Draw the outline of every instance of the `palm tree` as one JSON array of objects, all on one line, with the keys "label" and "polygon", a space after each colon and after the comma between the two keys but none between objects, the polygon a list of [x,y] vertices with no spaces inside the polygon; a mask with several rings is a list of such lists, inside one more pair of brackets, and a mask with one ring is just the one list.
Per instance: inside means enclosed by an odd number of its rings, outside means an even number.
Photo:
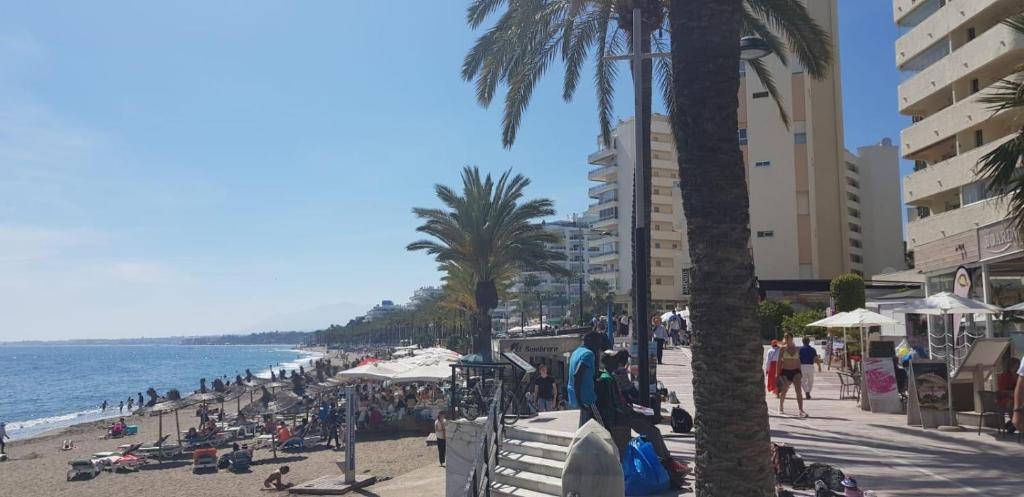
[{"label": "palm tree", "polygon": [[[740,37],[749,32],[751,12],[764,17],[787,41],[780,49],[792,51],[813,78],[825,78],[832,60],[828,39],[799,0],[672,0],[670,14],[673,99],[670,109],[673,131],[679,152],[678,159],[684,209],[686,213],[690,255],[694,264],[690,310],[694,326],[693,361],[696,440],[696,494],[701,497],[774,496],[773,476],[768,453],[770,441],[765,391],[760,367],[763,353],[758,333],[754,268],[750,250],[749,201],[742,155],[737,140],[738,77],[736,73],[740,58]],[[817,48],[807,43],[816,38],[821,41]],[[769,43],[782,44],[779,36]]]},{"label": "palm tree", "polygon": [[587,291],[592,304],[592,314],[600,315],[606,313],[608,305],[614,300],[614,294],[611,290],[611,285],[606,279],[595,278],[588,281],[588,286]]},{"label": "palm tree", "polygon": [[483,178],[477,167],[465,167],[462,172],[463,190],[461,195],[445,185],[435,185],[435,192],[447,209],[413,208],[414,214],[425,221],[416,230],[430,236],[434,240],[419,240],[408,245],[407,250],[423,250],[434,257],[441,269],[450,275],[463,273],[472,280],[474,301],[475,352],[490,359],[491,318],[489,312],[497,306],[500,290],[520,271],[539,271],[558,276],[567,274],[567,270],[558,265],[561,254],[547,249],[546,244],[553,244],[561,240],[558,234],[544,229],[534,221],[554,214],[553,202],[547,199],[523,200],[524,190],[531,183],[526,177],[506,171],[495,182],[489,173]]},{"label": "palm tree", "polygon": [[[1018,230],[1024,230],[1024,176],[1017,172],[1024,160],[1024,125],[1022,125],[1015,136],[981,158],[978,163],[978,174],[989,181],[989,191],[999,194],[1008,194],[1007,200],[1009,209],[1009,214]],[[1024,109],[1024,66],[1018,66],[1010,76],[994,84],[991,91],[982,97],[981,101],[990,104],[992,112],[1010,111]],[[1024,12],[1005,19],[1003,23],[1024,35]]]}]

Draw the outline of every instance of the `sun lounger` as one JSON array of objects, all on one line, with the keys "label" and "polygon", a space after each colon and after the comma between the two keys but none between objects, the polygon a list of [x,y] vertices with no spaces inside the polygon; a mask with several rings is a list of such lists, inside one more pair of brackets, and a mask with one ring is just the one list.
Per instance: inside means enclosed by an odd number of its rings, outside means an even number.
[{"label": "sun lounger", "polygon": [[193,472],[197,472],[203,470],[212,469],[215,473],[218,469],[217,449],[213,448],[202,448],[194,451],[193,456]]},{"label": "sun lounger", "polygon": [[145,465],[147,461],[144,457],[140,457],[133,454],[127,454],[122,456],[114,457],[110,465],[110,469],[112,472],[127,471],[138,471],[141,466]]},{"label": "sun lounger", "polygon": [[69,461],[70,468],[67,473],[67,481],[71,481],[80,476],[85,476],[90,479],[93,478],[99,474],[100,470],[92,460],[85,459],[81,460],[75,460]]}]

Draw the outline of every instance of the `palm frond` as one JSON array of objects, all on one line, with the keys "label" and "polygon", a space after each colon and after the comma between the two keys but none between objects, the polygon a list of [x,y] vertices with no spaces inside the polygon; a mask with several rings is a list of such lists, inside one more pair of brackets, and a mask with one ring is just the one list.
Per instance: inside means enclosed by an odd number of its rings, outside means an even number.
[{"label": "palm frond", "polygon": [[1024,130],[1020,130],[1016,136],[982,157],[978,163],[978,172],[980,176],[988,180],[988,191],[999,195],[1008,194],[1006,200],[1011,218],[1018,230],[1024,230],[1024,177],[1021,173],[1021,169],[1024,159]]},{"label": "palm frond", "polygon": [[990,104],[989,107],[993,112],[999,112],[1007,109],[1024,107],[1024,75],[1017,75],[1013,77],[1001,80],[991,85],[989,90],[979,98],[980,102]]},{"label": "palm frond", "polygon": [[747,61],[748,66],[751,68],[761,83],[765,88],[777,106],[780,118],[786,128],[789,129],[790,124],[789,117],[784,106],[785,99],[776,86],[771,72],[763,60],[758,59]]},{"label": "palm frond", "polygon": [[802,1],[798,0],[744,0],[750,12],[780,34],[787,41],[787,45],[810,76],[816,79],[822,79],[826,77],[833,62],[833,43],[830,35],[815,21]]}]

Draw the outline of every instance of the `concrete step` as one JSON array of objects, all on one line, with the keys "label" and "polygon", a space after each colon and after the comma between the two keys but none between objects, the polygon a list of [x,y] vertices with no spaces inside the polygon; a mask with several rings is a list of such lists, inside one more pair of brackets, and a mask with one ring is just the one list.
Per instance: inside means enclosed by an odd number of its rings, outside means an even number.
[{"label": "concrete step", "polygon": [[564,462],[530,455],[526,455],[503,450],[499,452],[498,461],[501,466],[519,470],[523,470],[549,476],[555,477],[560,479],[564,466]]},{"label": "concrete step", "polygon": [[566,459],[568,450],[566,446],[551,444],[529,440],[525,440],[510,438],[502,442],[502,449],[510,452],[529,455],[553,460],[562,461]]},{"label": "concrete step", "polygon": [[561,479],[555,477],[523,470],[515,469],[500,465],[495,468],[495,481],[502,484],[542,493],[557,495],[561,494]]},{"label": "concrete step", "polygon": [[505,436],[508,438],[523,440],[540,442],[553,445],[568,447],[572,439],[572,433],[534,428],[525,429],[515,426],[505,427]]},{"label": "concrete step", "polygon": [[493,497],[558,497],[557,494],[548,494],[514,486],[497,483],[492,483],[490,489],[490,495]]}]

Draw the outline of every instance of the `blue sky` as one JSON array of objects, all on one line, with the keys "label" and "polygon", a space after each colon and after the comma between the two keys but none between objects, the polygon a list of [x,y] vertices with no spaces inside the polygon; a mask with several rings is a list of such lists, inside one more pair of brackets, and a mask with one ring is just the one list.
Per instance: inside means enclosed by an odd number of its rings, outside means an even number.
[{"label": "blue sky", "polygon": [[[464,1],[187,2],[183,5],[124,2],[3,2],[0,20],[0,218],[0,340],[172,335],[342,323],[384,297],[404,302],[418,286],[437,284],[438,276],[429,257],[403,249],[416,236],[411,207],[433,205],[432,184],[457,182],[459,168],[470,163],[495,172],[511,167],[535,180],[529,193],[554,199],[560,216],[586,209],[586,155],[595,149],[596,119],[592,89],[584,85],[571,105],[562,103],[560,74],[552,71],[539,87],[513,150],[500,147],[500,110],[477,107],[471,87],[458,77],[462,57],[477,35],[464,25]],[[842,62],[847,144],[850,148],[897,136],[906,119],[896,113],[897,73],[893,66],[894,27],[889,2],[840,0]],[[622,118],[631,113],[629,83],[624,69],[616,105]]]}]

